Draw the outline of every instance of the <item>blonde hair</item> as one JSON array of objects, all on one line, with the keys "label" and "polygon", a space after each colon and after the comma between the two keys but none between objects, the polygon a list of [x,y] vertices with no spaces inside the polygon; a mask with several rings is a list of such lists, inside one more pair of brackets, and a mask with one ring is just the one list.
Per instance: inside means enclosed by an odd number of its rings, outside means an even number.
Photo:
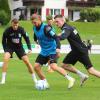
[{"label": "blonde hair", "polygon": [[31,21],[32,20],[38,19],[41,20],[41,16],[37,14],[33,14],[31,17]]}]

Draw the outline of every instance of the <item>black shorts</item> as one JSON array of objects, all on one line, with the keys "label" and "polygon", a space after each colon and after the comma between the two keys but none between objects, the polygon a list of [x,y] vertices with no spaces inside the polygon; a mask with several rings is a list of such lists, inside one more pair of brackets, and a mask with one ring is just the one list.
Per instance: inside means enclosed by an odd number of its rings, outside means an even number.
[{"label": "black shorts", "polygon": [[51,65],[51,63],[56,63],[56,54],[52,54],[48,56],[46,56],[46,57],[40,54],[39,54],[36,60],[36,63],[39,63],[41,65],[48,63],[49,60]]},{"label": "black shorts", "polygon": [[78,60],[80,62],[86,67],[84,68],[88,69],[92,67],[92,64],[88,55],[88,53],[85,54],[71,51],[64,59],[63,62],[65,64],[70,64],[75,65]]},{"label": "black shorts", "polygon": [[5,51],[5,52],[9,52],[11,56],[12,59],[13,57],[13,52],[15,52],[18,58],[21,59],[22,59],[23,56],[26,55],[25,51],[23,47],[17,48],[10,48],[8,47]]}]

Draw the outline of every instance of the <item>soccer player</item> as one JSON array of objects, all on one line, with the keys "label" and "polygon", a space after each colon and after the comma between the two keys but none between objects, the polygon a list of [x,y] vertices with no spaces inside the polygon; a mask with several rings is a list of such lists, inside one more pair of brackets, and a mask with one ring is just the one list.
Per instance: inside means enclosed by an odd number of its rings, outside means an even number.
[{"label": "soccer player", "polygon": [[88,55],[88,49],[84,43],[82,41],[77,31],[74,27],[70,26],[65,22],[65,18],[61,15],[57,15],[53,18],[55,19],[55,24],[59,27],[61,28],[62,32],[62,34],[58,36],[60,40],[64,40],[67,39],[70,45],[72,50],[68,53],[68,55],[64,58],[62,67],[65,69],[78,74],[82,79],[81,85],[83,84],[84,80],[85,80],[89,77],[88,76],[84,74],[75,68],[70,65],[70,64],[75,65],[76,62],[78,61],[82,63],[85,67],[89,73],[89,74],[93,75],[97,77],[100,77],[100,71],[98,71],[95,69],[94,69],[92,64]]},{"label": "soccer player", "polygon": [[23,61],[26,65],[29,71],[32,76],[32,78],[36,84],[37,81],[33,68],[30,62],[29,61],[28,56],[26,54],[24,49],[22,45],[22,37],[23,37],[27,44],[29,50],[28,53],[29,55],[31,52],[31,46],[28,34],[25,31],[20,25],[19,27],[19,22],[15,17],[11,22],[11,26],[6,29],[3,34],[2,41],[2,43],[4,51],[4,58],[2,70],[2,75],[1,84],[5,84],[6,78],[7,68],[9,59],[13,56],[13,52],[15,52],[17,54],[18,58],[23,60]]},{"label": "soccer player", "polygon": [[32,17],[32,23],[34,26],[33,31],[34,29],[34,35],[38,40],[39,44],[41,47],[41,51],[36,59],[36,61],[34,67],[34,68],[40,79],[45,81],[46,84],[47,82],[46,78],[42,71],[41,67],[42,65],[48,63],[46,62],[50,61],[50,67],[55,71],[56,71],[62,75],[67,79],[69,80],[68,88],[72,88],[74,84],[75,79],[68,75],[64,69],[57,66],[56,61],[56,51],[58,51],[59,53],[60,47],[60,43],[55,33],[50,26],[43,23],[41,19],[41,16],[36,14],[33,14]]},{"label": "soccer player", "polygon": [[[54,23],[52,16],[51,17],[50,15],[46,17],[47,23],[52,29],[55,33],[55,29],[53,27],[53,21]],[[48,72],[55,72],[50,68],[49,63],[49,61],[46,65],[48,66]],[[57,61],[60,56],[60,52],[56,52],[56,59]]]}]

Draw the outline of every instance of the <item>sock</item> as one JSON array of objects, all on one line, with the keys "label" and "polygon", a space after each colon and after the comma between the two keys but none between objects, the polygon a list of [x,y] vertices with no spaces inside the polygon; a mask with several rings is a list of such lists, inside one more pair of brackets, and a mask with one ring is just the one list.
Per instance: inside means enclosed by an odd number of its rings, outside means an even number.
[{"label": "sock", "polygon": [[3,66],[3,62],[0,62],[0,67],[2,67]]},{"label": "sock", "polygon": [[46,82],[48,81],[46,79],[42,79]]},{"label": "sock", "polygon": [[48,84],[48,82],[45,78],[43,81]]},{"label": "sock", "polygon": [[48,66],[48,63],[46,63],[45,66]]},{"label": "sock", "polygon": [[35,83],[37,83],[37,79],[35,74],[32,74],[32,78]]},{"label": "sock", "polygon": [[44,80],[43,80],[46,88],[49,88],[49,84],[45,78]]},{"label": "sock", "polygon": [[48,66],[48,70],[50,70],[51,69],[49,65]]},{"label": "sock", "polygon": [[6,72],[2,72],[2,76],[1,83],[5,83],[6,77]]},{"label": "sock", "polygon": [[66,79],[71,80],[73,78],[67,74],[66,73],[65,78],[68,78]]},{"label": "sock", "polygon": [[77,75],[78,75],[82,78],[83,76],[84,78],[85,74],[78,70],[77,69],[77,73],[76,71]]}]

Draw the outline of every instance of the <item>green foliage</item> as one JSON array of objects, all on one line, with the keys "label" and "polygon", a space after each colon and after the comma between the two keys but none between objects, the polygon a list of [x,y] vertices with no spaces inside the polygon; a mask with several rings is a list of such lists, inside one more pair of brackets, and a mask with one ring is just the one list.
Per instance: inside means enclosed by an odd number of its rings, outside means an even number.
[{"label": "green foliage", "polygon": [[[85,83],[83,87],[80,87],[80,79],[77,75],[70,73],[72,77],[74,77],[76,80],[75,84],[73,88],[69,90],[67,88],[68,84],[68,80],[63,77],[57,73],[56,72],[52,73],[48,73],[47,71],[47,67],[42,67],[42,69],[50,85],[50,89],[42,91],[39,91],[35,89],[35,85],[32,80],[31,75],[28,73],[27,68],[23,62],[17,59],[16,55],[13,55],[14,58],[10,60],[7,73],[6,84],[4,85],[0,85],[0,100],[100,100],[100,78],[98,78],[91,76],[89,78]],[[96,69],[100,70],[100,66],[99,68],[100,62],[100,55],[90,55],[92,62],[93,62]],[[37,56],[37,54],[36,54],[29,55],[29,57],[30,62],[33,64],[34,67],[34,63]],[[79,63],[77,63],[76,66],[78,69],[85,73],[87,73],[83,65]],[[61,62],[62,62],[66,54],[62,54],[58,62],[58,65],[61,66]],[[3,54],[0,54],[0,60],[1,62],[3,58]],[[0,70],[0,78],[1,80],[2,69],[1,67]]]},{"label": "green foliage", "polygon": [[5,25],[9,22],[10,16],[8,16],[8,14],[3,10],[1,10],[0,13],[0,23],[3,25]]},{"label": "green foliage", "polygon": [[8,0],[0,0],[0,10],[5,10],[8,14],[10,12],[8,2]]},{"label": "green foliage", "polygon": [[100,0],[96,0],[96,5],[99,5],[100,7]]},{"label": "green foliage", "polygon": [[[69,22],[67,23],[75,27],[76,27],[79,32],[80,36],[81,36],[82,40],[92,39],[93,40],[93,44],[100,44],[100,27],[99,29],[100,25],[100,22],[86,22],[88,23],[80,22]],[[32,21],[20,21],[20,25],[25,28],[25,29],[29,34],[29,38],[30,36],[31,43],[33,43],[33,26],[31,22]],[[0,27],[0,44],[2,39],[2,34],[5,28],[9,26],[6,25],[4,28],[4,26]],[[61,29],[54,25],[53,26],[55,29],[56,33],[60,34],[61,33]],[[65,40],[60,43],[66,44],[67,41]]]},{"label": "green foliage", "polygon": [[[10,14],[11,16],[10,11],[8,3],[8,0],[0,0],[0,22],[2,19],[3,24],[7,24],[8,23],[10,19]],[[3,19],[3,17],[4,17],[4,18]]]},{"label": "green foliage", "polygon": [[82,21],[87,20],[89,22],[94,22],[100,20],[100,11],[95,9],[83,9],[80,14],[81,18]]}]

